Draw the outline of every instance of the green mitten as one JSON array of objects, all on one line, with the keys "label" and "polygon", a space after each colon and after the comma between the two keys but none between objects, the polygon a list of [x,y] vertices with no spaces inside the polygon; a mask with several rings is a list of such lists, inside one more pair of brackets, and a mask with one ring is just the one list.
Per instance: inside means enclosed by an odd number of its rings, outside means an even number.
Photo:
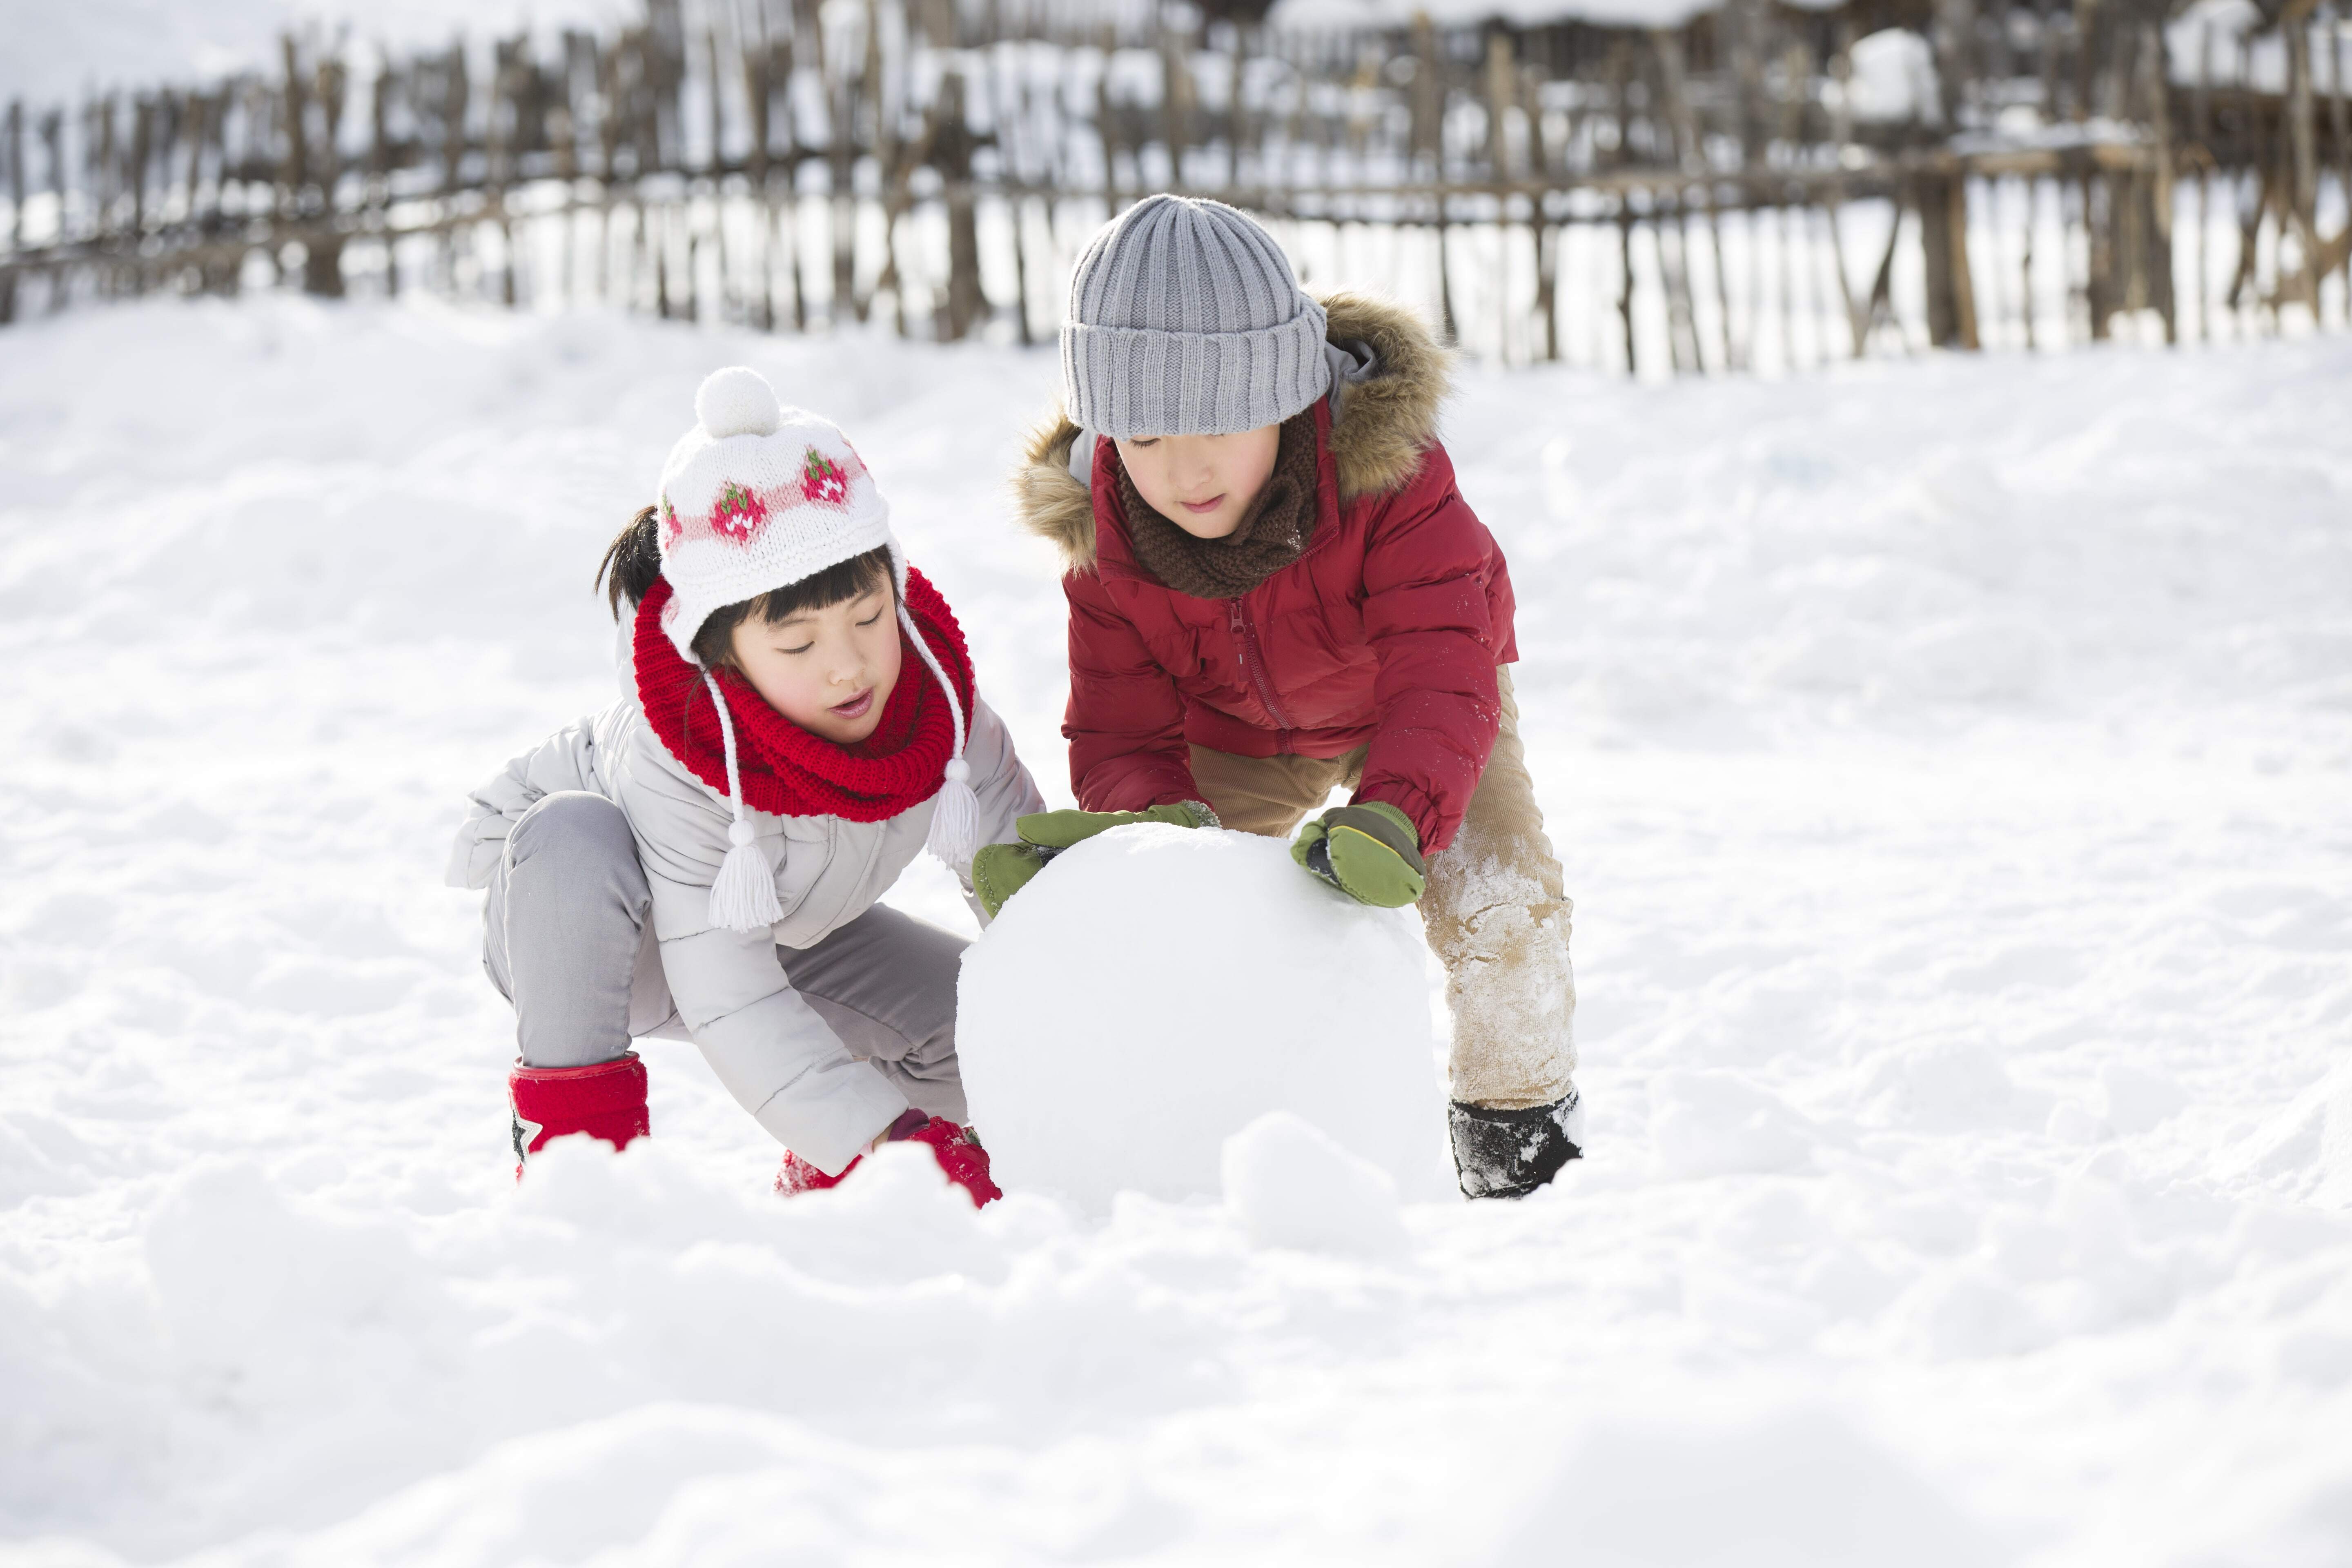
[{"label": "green mitten", "polygon": [[982,847],[974,857],[971,870],[972,889],[992,921],[1005,902],[1042,869],[1050,857],[1050,852],[1030,844],[994,844]]},{"label": "green mitten", "polygon": [[1291,847],[1295,861],[1364,904],[1391,909],[1412,903],[1422,896],[1425,883],[1425,864],[1420,852],[1417,828],[1400,809],[1382,801],[1332,808],[1303,828]]},{"label": "green mitten", "polygon": [[1052,811],[1024,816],[1017,819],[1016,826],[1021,841],[1058,852],[1112,828],[1140,823],[1160,823],[1186,828],[1217,825],[1213,813],[1202,803],[1188,802],[1152,806],[1141,812],[1091,812],[1074,809]]},{"label": "green mitten", "polygon": [[972,862],[972,889],[992,920],[1009,899],[1036,875],[1055,855],[1110,828],[1139,823],[1158,823],[1189,828],[1217,826],[1214,815],[1203,803],[1182,803],[1155,806],[1140,812],[1096,813],[1072,809],[1027,815],[1015,821],[1020,843],[983,846]]}]

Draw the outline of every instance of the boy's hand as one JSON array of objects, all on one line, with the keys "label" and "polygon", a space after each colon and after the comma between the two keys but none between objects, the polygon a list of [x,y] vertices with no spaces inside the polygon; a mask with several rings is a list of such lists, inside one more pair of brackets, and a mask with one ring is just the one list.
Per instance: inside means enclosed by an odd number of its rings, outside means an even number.
[{"label": "boy's hand", "polygon": [[1016,827],[1021,841],[1057,852],[1112,828],[1141,823],[1163,824],[1187,828],[1218,825],[1214,814],[1203,803],[1189,802],[1152,806],[1141,812],[1090,812],[1074,809],[1052,811],[1018,817]]},{"label": "boy's hand", "polygon": [[1425,865],[1419,849],[1418,830],[1400,809],[1382,801],[1333,808],[1304,826],[1291,847],[1295,861],[1360,901],[1375,907],[1394,908],[1414,903],[1425,887]]},{"label": "boy's hand", "polygon": [[1006,900],[1032,879],[1055,854],[1111,828],[1139,823],[1157,823],[1190,828],[1217,826],[1215,816],[1203,803],[1191,802],[1154,806],[1140,812],[1096,813],[1072,809],[1027,815],[1016,819],[1019,843],[985,846],[976,854],[972,866],[972,889],[992,921]]}]

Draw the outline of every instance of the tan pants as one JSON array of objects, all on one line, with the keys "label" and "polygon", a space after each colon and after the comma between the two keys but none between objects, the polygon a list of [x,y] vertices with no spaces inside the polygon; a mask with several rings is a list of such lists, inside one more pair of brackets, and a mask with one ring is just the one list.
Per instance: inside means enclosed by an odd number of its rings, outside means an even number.
[{"label": "tan pants", "polygon": [[[1518,734],[1518,711],[1507,668],[1497,669],[1502,726],[1491,757],[1452,845],[1428,859],[1426,889],[1420,904],[1429,944],[1447,971],[1454,1030],[1450,1070],[1453,1099],[1496,1109],[1525,1109],[1556,1102],[1570,1090],[1576,1058],[1573,1033],[1574,984],[1569,949],[1572,905],[1564,894],[1562,873],[1545,832]],[[1365,759],[1364,748],[1333,759],[1243,757],[1194,746],[1190,754],[1194,780],[1225,828],[1286,837],[1337,788],[1357,786]]]}]

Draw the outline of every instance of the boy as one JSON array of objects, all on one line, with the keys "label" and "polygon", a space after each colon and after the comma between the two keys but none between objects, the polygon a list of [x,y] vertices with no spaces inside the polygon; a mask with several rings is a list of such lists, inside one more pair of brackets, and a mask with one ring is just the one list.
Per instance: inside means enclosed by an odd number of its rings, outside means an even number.
[{"label": "boy", "polygon": [[[1062,341],[1066,414],[1037,435],[1016,484],[1023,521],[1064,552],[1072,687],[1065,726],[1079,809],[1023,819],[1023,844],[984,849],[975,873],[982,899],[999,905],[1055,850],[1139,815],[1155,820],[1285,837],[1316,811],[1292,848],[1302,868],[1369,904],[1420,903],[1431,945],[1447,969],[1453,1016],[1450,1130],[1462,1190],[1472,1197],[1525,1195],[1580,1154],[1568,902],[1528,776],[1507,668],[1517,659],[1509,575],[1497,545],[1460,496],[1435,428],[1447,359],[1425,327],[1401,308],[1350,295],[1306,296],[1274,238],[1241,212],[1213,202],[1156,195],[1107,225],[1078,262]],[[1319,810],[1336,787],[1351,791],[1349,805]]]}]

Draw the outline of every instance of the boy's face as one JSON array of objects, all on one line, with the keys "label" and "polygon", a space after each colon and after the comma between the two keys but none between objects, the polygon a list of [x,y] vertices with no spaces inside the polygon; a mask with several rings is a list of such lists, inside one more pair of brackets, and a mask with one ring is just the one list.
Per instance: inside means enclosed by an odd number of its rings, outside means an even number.
[{"label": "boy's face", "polygon": [[1278,451],[1280,425],[1271,425],[1241,433],[1213,436],[1171,436],[1118,440],[1118,454],[1139,494],[1159,512],[1198,539],[1224,539],[1234,531],[1271,475]]},{"label": "boy's face", "polygon": [[736,665],[764,700],[786,719],[824,740],[845,745],[863,742],[875,731],[901,669],[901,648],[892,589],[885,583],[845,603],[803,613],[774,624],[749,615],[731,632],[731,647]]}]

